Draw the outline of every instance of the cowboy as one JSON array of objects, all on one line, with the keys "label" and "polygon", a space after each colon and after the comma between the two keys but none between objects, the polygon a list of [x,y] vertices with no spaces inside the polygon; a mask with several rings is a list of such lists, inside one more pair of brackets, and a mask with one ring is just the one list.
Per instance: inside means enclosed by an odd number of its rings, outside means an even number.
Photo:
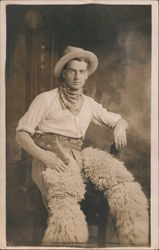
[{"label": "cowboy", "polygon": [[[40,190],[42,194],[45,204],[50,211],[49,218],[50,227],[45,234],[44,238],[44,242],[76,242],[88,241],[88,234],[83,217],[78,213],[81,213],[77,207],[79,202],[84,196],[84,188],[82,178],[83,160],[81,156],[81,149],[87,129],[91,121],[100,125],[104,125],[113,129],[115,147],[119,150],[126,146],[127,141],[126,136],[126,131],[128,124],[120,115],[107,111],[102,105],[98,103],[92,98],[83,94],[83,88],[86,80],[97,68],[98,64],[98,60],[95,54],[91,52],[77,47],[67,46],[62,57],[57,62],[54,68],[54,75],[59,81],[59,87],[42,93],[35,98],[31,104],[28,110],[20,120],[17,127],[16,140],[26,152],[34,158],[33,163],[32,176],[34,181]],[[71,210],[73,215],[74,211],[78,210],[77,214],[72,219],[76,225],[77,229],[69,229],[65,224],[66,229],[56,231],[52,223],[56,223],[56,227],[62,228],[64,221],[60,223],[60,216],[65,212],[61,212],[64,207],[70,206],[70,202],[75,208]],[[70,195],[70,190],[67,190],[69,185],[75,185],[71,187],[73,194]],[[81,224],[81,239],[80,236],[80,226]],[[73,196],[76,202],[72,202]],[[80,218],[80,222],[78,222],[78,215]],[[57,215],[60,210],[59,218]],[[70,234],[67,232],[71,230]]]}]

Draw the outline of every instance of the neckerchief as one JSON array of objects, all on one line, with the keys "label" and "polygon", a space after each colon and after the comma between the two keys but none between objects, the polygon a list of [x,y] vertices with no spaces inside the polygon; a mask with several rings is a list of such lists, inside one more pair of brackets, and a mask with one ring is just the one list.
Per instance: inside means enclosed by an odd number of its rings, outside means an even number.
[{"label": "neckerchief", "polygon": [[65,83],[61,83],[59,87],[60,100],[61,102],[63,107],[69,109],[73,115],[77,116],[78,115],[80,111],[84,101],[83,88],[82,88],[78,90],[74,90],[67,86],[66,85]]}]

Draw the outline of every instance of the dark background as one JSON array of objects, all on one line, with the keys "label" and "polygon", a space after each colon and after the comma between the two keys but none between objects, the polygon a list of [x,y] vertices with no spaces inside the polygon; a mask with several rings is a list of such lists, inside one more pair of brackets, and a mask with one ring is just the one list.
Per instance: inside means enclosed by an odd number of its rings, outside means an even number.
[{"label": "dark background", "polygon": [[[109,110],[120,114],[129,121],[128,140],[128,144],[121,154],[119,158],[125,162],[127,167],[135,176],[136,180],[140,182],[147,197],[150,198],[150,152],[151,82],[151,9],[150,5],[135,6],[123,5],[110,5],[93,4],[89,5],[33,6],[7,5],[7,45],[6,78],[7,160],[7,239],[8,245],[20,245],[38,244],[43,233],[43,227],[46,217],[46,211],[42,204],[40,194],[32,182],[30,177],[31,167],[31,160],[19,147],[15,141],[15,130],[19,119],[23,115],[32,99],[41,92],[56,87],[58,84],[54,78],[53,73],[53,67],[57,59],[62,55],[63,51],[67,45],[77,46],[91,51],[95,53],[99,59],[99,66],[97,70],[88,80],[85,87],[85,92],[101,103]],[[93,144],[105,150],[109,150],[112,140],[112,130],[105,128],[100,128],[92,124],[87,132],[85,144],[89,146]],[[39,220],[37,226],[34,218],[38,208]]]}]

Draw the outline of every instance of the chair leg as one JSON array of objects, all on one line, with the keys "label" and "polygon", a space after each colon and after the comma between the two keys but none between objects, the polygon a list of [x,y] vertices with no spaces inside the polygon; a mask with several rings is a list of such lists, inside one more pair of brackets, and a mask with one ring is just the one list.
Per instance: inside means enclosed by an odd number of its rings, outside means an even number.
[{"label": "chair leg", "polygon": [[102,191],[100,194],[99,214],[99,218],[98,235],[98,244],[101,248],[102,246],[104,247],[106,243],[106,228],[107,224],[108,214],[109,209],[108,204],[105,198],[104,199],[104,195]]}]

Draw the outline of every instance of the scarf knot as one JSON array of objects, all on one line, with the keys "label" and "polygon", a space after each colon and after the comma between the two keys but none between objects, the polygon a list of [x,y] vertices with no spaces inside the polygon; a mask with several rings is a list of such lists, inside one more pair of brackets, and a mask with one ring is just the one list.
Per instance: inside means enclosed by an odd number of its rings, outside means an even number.
[{"label": "scarf knot", "polygon": [[76,116],[79,114],[82,107],[84,101],[83,88],[76,90],[71,89],[70,87],[66,86],[66,84],[62,83],[61,85],[60,83],[59,90],[60,100],[63,107],[69,109],[72,114]]}]

